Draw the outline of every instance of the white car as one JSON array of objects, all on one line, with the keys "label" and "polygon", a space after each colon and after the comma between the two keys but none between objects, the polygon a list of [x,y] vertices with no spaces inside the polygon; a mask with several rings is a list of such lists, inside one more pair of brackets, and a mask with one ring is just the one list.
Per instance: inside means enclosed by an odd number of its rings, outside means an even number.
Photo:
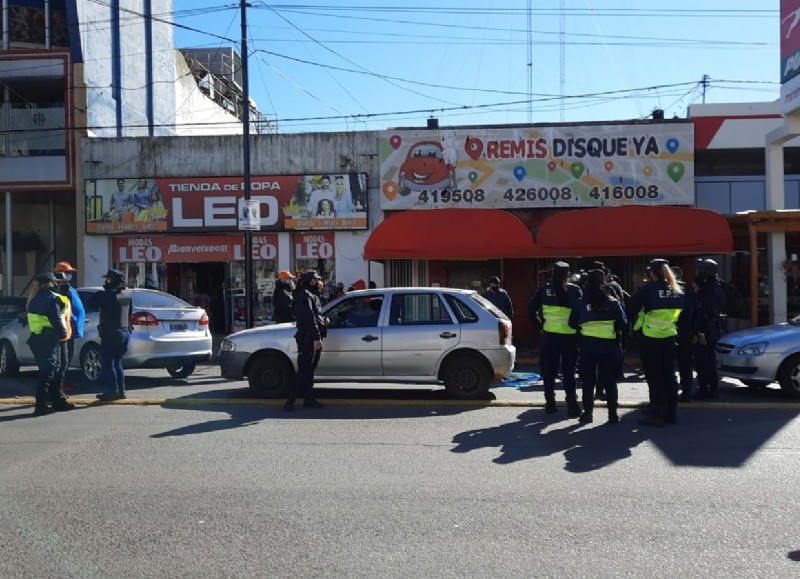
[{"label": "white car", "polygon": [[[316,381],[371,381],[443,384],[452,397],[464,399],[483,397],[493,382],[504,380],[514,369],[516,350],[512,343],[512,323],[504,314],[475,291],[447,288],[385,288],[349,292],[322,309],[330,322],[315,376]],[[222,376],[234,380],[248,379],[250,388],[259,395],[267,397],[285,397],[296,371],[297,353],[294,322],[256,328],[233,333],[222,342],[219,355]]]},{"label": "white car", "polygon": [[[130,322],[132,330],[128,350],[123,359],[123,367],[128,368],[165,368],[170,375],[177,378],[186,378],[194,372],[197,362],[210,359],[212,351],[212,338],[207,314],[203,309],[192,305],[170,294],[154,290],[133,288],[129,290],[132,298],[132,308]],[[0,376],[13,376],[17,374],[21,366],[35,366],[36,362],[27,343],[30,333],[24,314],[0,329]],[[87,309],[84,337],[76,340],[71,366],[80,368],[82,380],[91,384],[98,383],[102,378],[102,366],[100,352],[100,341],[97,330],[99,311]],[[102,289],[98,287],[87,287],[76,290],[85,306],[93,294]]]}]

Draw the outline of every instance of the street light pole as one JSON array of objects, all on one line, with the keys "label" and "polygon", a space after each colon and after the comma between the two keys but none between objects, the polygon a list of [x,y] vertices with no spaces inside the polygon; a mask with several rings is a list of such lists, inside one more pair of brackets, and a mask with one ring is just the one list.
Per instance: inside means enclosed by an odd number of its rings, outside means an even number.
[{"label": "street light pole", "polygon": [[[247,21],[246,10],[248,5],[246,0],[240,0],[241,20],[242,95],[243,105],[243,175],[244,199],[249,202],[251,198],[250,142],[250,120],[247,33]],[[254,279],[253,246],[252,230],[247,228],[244,232],[245,270],[246,321],[247,329],[254,327],[254,308],[255,302]]]}]

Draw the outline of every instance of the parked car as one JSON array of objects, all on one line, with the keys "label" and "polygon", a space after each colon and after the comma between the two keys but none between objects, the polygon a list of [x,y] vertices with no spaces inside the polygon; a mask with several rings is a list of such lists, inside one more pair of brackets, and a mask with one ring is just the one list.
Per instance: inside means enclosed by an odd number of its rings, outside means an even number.
[{"label": "parked car", "polygon": [[742,330],[724,335],[716,346],[716,364],[719,374],[737,379],[751,387],[762,387],[777,381],[784,391],[796,398],[800,398],[800,315],[787,323],[778,324]]},{"label": "parked car", "polygon": [[[194,372],[197,362],[208,360],[212,352],[212,338],[209,328],[209,319],[204,309],[193,306],[174,296],[160,291],[132,288],[131,337],[128,350],[122,362],[125,368],[165,368],[170,375],[177,378],[186,378]],[[30,334],[25,318],[21,316],[0,329],[0,376],[12,376],[18,373],[20,366],[35,365],[35,360],[26,341]],[[87,308],[85,336],[76,340],[75,353],[70,366],[79,368],[83,380],[91,384],[97,383],[101,379],[102,369],[98,331],[99,310]],[[102,288],[96,287],[78,288],[78,293],[85,305],[90,297]]]},{"label": "parked car", "polygon": [[18,296],[4,296],[0,298],[0,329],[9,322],[17,319],[20,314],[26,312],[26,298]]},{"label": "parked car", "polygon": [[[330,322],[316,374],[316,381],[359,381],[425,383],[443,383],[451,397],[466,399],[482,397],[493,382],[505,379],[514,367],[516,350],[512,343],[512,323],[504,314],[475,291],[447,288],[387,288],[348,292],[322,309]],[[285,397],[296,371],[295,323],[287,323],[248,329],[228,336],[221,344],[219,358],[222,376],[234,380],[248,379],[251,390],[264,397]]]}]

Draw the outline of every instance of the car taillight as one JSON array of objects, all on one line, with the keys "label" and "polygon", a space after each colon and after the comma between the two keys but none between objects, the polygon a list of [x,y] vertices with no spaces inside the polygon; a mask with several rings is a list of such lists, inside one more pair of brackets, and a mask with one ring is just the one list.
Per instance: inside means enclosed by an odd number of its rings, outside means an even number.
[{"label": "car taillight", "polygon": [[203,313],[200,319],[199,324],[201,326],[205,326],[209,325],[209,318],[206,312],[203,312]]},{"label": "car taillight", "polygon": [[508,323],[502,320],[498,320],[498,324],[499,344],[501,345],[505,345],[510,335],[510,327]]},{"label": "car taillight", "polygon": [[130,324],[134,326],[155,326],[159,324],[158,319],[152,314],[148,312],[135,312],[130,317]]}]

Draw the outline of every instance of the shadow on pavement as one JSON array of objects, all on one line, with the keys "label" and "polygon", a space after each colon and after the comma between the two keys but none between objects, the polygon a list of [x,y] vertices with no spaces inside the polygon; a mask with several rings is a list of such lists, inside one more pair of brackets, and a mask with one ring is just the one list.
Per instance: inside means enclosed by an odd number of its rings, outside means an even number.
[{"label": "shadow on pavement", "polygon": [[454,436],[452,453],[464,453],[478,449],[498,447],[500,454],[492,461],[501,465],[563,453],[566,462],[565,470],[576,473],[591,472],[632,456],[632,449],[647,440],[657,447],[667,459],[677,466],[724,468],[736,468],[741,466],[763,445],[797,416],[797,412],[780,410],[762,411],[731,410],[727,411],[680,411],[680,424],[659,428],[638,424],[641,412],[635,411],[622,414],[622,421],[615,425],[606,425],[604,409],[595,409],[595,424],[582,426],[574,419],[567,420],[562,409],[558,415],[546,415],[543,409],[532,409],[519,414],[517,421],[495,427],[464,432]]}]

